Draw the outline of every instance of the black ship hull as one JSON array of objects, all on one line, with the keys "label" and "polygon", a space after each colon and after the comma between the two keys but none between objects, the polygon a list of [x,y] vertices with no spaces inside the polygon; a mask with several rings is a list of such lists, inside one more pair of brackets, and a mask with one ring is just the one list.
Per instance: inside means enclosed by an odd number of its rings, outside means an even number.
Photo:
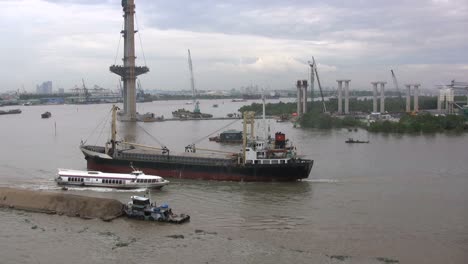
[{"label": "black ship hull", "polygon": [[147,161],[124,159],[109,159],[85,154],[88,170],[96,170],[105,172],[128,173],[132,171],[131,165],[149,174],[161,176],[167,178],[212,180],[231,181],[294,181],[307,178],[309,175],[313,165],[313,160],[305,160],[299,159],[286,164],[250,164],[242,165],[234,164],[230,165],[222,164],[195,164],[172,162],[169,159],[167,162],[159,161]]}]

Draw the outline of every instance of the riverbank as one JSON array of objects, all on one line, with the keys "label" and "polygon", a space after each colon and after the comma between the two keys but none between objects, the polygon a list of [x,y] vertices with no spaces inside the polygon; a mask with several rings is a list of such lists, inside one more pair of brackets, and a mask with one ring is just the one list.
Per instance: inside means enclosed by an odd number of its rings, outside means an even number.
[{"label": "riverbank", "polygon": [[[370,121],[366,119],[367,114],[372,106],[371,101],[365,99],[361,101],[354,100],[354,109],[360,109],[352,115],[346,116],[339,116],[331,114],[322,114],[321,102],[309,103],[310,112],[305,114],[296,120],[302,128],[309,128],[328,129],[358,127],[365,129],[371,132],[398,133],[424,133],[447,132],[468,132],[468,127],[466,119],[463,115],[433,115],[427,112],[422,112],[418,114],[407,114],[402,110],[396,113],[394,120],[383,119]],[[265,104],[265,110],[267,115],[287,115],[292,116],[296,108],[296,103],[286,103],[280,102],[275,104]],[[240,112],[247,111],[254,111],[259,115],[262,111],[262,104],[255,103],[248,106],[244,106],[239,109]],[[337,111],[336,99],[331,101],[325,102],[327,110],[332,113]],[[400,106],[398,98],[391,98],[387,100],[390,109],[396,109]],[[436,98],[429,97],[425,100],[427,107],[422,109],[431,109],[433,102]]]}]

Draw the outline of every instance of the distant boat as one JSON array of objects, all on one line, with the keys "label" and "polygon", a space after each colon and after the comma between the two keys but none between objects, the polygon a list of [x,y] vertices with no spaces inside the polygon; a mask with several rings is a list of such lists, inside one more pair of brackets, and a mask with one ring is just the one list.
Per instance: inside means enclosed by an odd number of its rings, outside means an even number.
[{"label": "distant boat", "polygon": [[284,122],[289,121],[289,115],[287,114],[283,114],[279,116],[277,120],[276,118],[276,122]]},{"label": "distant boat", "polygon": [[51,113],[47,111],[48,112],[46,112],[42,114],[41,113],[41,118],[50,118],[51,117]]},{"label": "distant boat", "polygon": [[14,109],[6,111],[0,110],[0,115],[13,114],[20,114],[22,111],[19,109]]},{"label": "distant boat", "polygon": [[220,143],[242,143],[243,138],[242,135],[242,131],[234,130],[229,130],[222,132],[220,135],[212,137],[208,137],[210,141],[214,141]]},{"label": "distant boat", "polygon": [[193,112],[183,108],[172,112],[172,114],[174,118],[187,119],[206,118],[212,118],[213,116],[213,115],[205,113],[197,112],[193,111]]},{"label": "distant boat", "polygon": [[218,107],[218,104],[213,104],[213,107],[216,108]]},{"label": "distant boat", "polygon": [[140,121],[147,122],[151,122],[164,121],[164,116],[155,116],[155,114],[149,112],[145,114],[137,114],[137,120]]},{"label": "distant boat", "polygon": [[369,141],[354,140],[353,138],[349,138],[344,142],[347,143],[369,143]]}]

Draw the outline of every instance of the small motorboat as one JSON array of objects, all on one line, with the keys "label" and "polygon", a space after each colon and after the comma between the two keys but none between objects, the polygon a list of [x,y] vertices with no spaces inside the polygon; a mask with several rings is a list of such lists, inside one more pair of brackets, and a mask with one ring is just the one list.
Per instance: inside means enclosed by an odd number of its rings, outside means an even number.
[{"label": "small motorboat", "polygon": [[19,109],[10,109],[12,110],[8,110],[6,111],[0,110],[0,115],[13,114],[20,114],[22,111]]},{"label": "small motorboat", "polygon": [[216,108],[218,107],[218,104],[213,104],[213,107]]},{"label": "small motorboat", "polygon": [[51,113],[47,111],[48,112],[46,112],[42,114],[41,113],[41,118],[50,118],[51,117]]},{"label": "small motorboat", "polygon": [[131,173],[127,174],[123,173],[108,173],[97,171],[86,171],[63,169],[59,169],[58,174],[55,180],[59,185],[65,185],[86,186],[116,188],[124,189],[143,188],[161,188],[170,182],[159,176],[149,175],[144,174],[142,171],[134,169]]},{"label": "small motorboat", "polygon": [[131,201],[127,203],[124,208],[124,212],[129,218],[133,218],[141,220],[164,222],[180,224],[190,220],[190,216],[185,214],[178,215],[173,213],[171,208],[167,204],[163,204],[160,206],[156,206],[156,204],[151,203],[150,198],[138,196],[131,196]]},{"label": "small motorboat", "polygon": [[347,143],[369,143],[369,141],[354,140],[353,138],[349,138],[344,142]]}]

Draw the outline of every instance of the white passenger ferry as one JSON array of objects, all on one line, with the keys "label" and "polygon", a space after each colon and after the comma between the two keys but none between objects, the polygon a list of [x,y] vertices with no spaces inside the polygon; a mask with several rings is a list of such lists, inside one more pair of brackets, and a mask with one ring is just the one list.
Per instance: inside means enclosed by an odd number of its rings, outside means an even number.
[{"label": "white passenger ferry", "polygon": [[130,174],[121,173],[108,173],[97,171],[86,171],[63,169],[58,169],[58,174],[55,180],[59,185],[91,186],[96,187],[104,187],[128,189],[135,188],[161,188],[170,182],[159,176],[145,175],[142,171],[134,170]]}]

